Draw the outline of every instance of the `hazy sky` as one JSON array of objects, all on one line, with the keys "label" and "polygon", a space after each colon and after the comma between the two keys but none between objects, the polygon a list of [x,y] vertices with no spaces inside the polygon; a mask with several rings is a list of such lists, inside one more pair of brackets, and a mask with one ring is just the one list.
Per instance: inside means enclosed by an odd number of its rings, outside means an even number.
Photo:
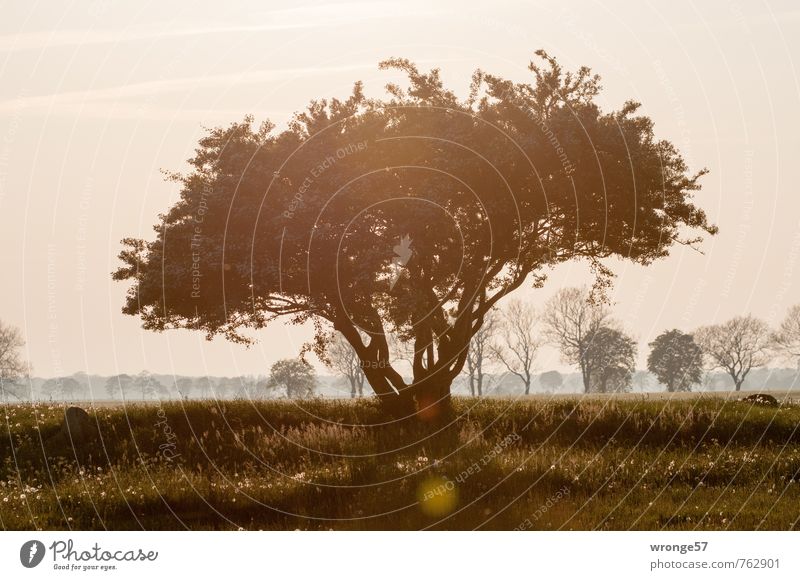
[{"label": "hazy sky", "polygon": [[[278,325],[261,333],[260,344],[248,349],[181,330],[158,334],[142,331],[137,319],[120,314],[126,286],[110,280],[122,236],[152,237],[155,218],[177,198],[176,185],[164,182],[160,170],[183,170],[204,128],[241,119],[247,113],[281,124],[314,97],[347,95],[354,80],[363,79],[374,94],[391,78],[375,65],[389,56],[406,56],[426,68],[439,66],[447,83],[463,94],[476,67],[519,80],[529,79],[527,66],[535,49],[544,47],[568,68],[586,64],[603,76],[602,105],[614,108],[633,97],[655,121],[657,135],[675,141],[693,169],[710,168],[698,200],[722,232],[704,245],[705,255],[677,247],[670,258],[650,268],[621,264],[613,295],[616,313],[639,341],[643,361],[647,342],[667,327],[690,329],[748,311],[777,324],[790,304],[800,301],[800,93],[796,57],[800,55],[800,9],[794,1],[658,1],[382,2],[117,2],[98,0],[89,2],[0,2],[0,258],[0,319],[23,328],[35,374],[43,376],[81,371],[105,374],[149,369],[166,373],[228,375],[264,372],[275,359],[296,354],[308,332]],[[585,266],[568,264],[555,271],[545,289],[521,295],[539,305],[559,286],[586,282]],[[538,364],[545,369],[560,366],[556,353],[546,351]]]}]

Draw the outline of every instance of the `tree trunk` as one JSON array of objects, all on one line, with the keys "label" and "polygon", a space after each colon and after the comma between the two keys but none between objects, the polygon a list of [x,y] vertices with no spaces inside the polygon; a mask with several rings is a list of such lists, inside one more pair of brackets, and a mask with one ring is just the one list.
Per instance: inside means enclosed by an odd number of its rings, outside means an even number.
[{"label": "tree trunk", "polygon": [[412,384],[398,393],[378,395],[378,398],[385,412],[396,421],[407,420],[417,420],[436,423],[447,420],[452,416],[452,401],[450,389],[451,382],[444,380],[437,380],[428,378]]},{"label": "tree trunk", "polygon": [[437,422],[446,420],[452,416],[452,402],[449,382],[439,379],[435,377],[431,377],[414,384],[415,399],[417,408],[417,416],[424,421],[429,422]]},{"label": "tree trunk", "polygon": [[590,393],[590,373],[586,367],[586,363],[581,358],[580,364],[580,368],[582,376],[584,387],[584,393]]}]

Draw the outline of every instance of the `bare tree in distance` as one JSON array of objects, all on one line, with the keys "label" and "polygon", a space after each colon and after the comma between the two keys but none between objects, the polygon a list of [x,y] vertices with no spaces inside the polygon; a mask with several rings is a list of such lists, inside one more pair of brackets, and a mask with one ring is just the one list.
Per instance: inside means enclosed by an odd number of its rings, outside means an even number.
[{"label": "bare tree in distance", "polygon": [[791,307],[778,329],[770,336],[771,347],[781,356],[786,359],[793,359],[796,364],[798,371],[800,371],[800,304],[796,304]]},{"label": "bare tree in distance", "polygon": [[493,351],[495,358],[501,362],[508,372],[518,377],[524,386],[524,392],[528,396],[533,376],[532,374],[537,353],[542,343],[536,338],[536,327],[537,317],[533,307],[518,300],[512,300],[501,312],[499,323],[500,329],[498,333],[501,339],[501,343],[493,345]]},{"label": "bare tree in distance", "polygon": [[0,321],[0,394],[5,400],[5,395],[9,394],[18,399],[22,398],[23,386],[18,381],[29,374],[29,368],[22,358],[21,351],[25,343],[20,330],[16,327],[7,325]]},{"label": "bare tree in distance", "polygon": [[591,300],[590,291],[586,288],[562,288],[546,303],[542,317],[545,336],[549,343],[558,348],[564,362],[578,366],[581,372],[585,392],[589,392],[592,380],[591,367],[587,362],[585,354],[589,346],[589,337],[598,331],[602,326],[614,326],[609,321],[610,313],[606,305]]},{"label": "bare tree in distance", "polygon": [[768,325],[760,319],[749,315],[736,317],[724,323],[702,327],[695,332],[695,339],[706,356],[711,368],[722,368],[729,374],[734,383],[736,391],[740,391],[743,383],[752,368],[763,366],[769,362],[770,356],[768,349],[770,341],[770,333]]},{"label": "bare tree in distance", "polygon": [[337,335],[332,341],[328,348],[327,355],[328,362],[330,367],[347,380],[350,387],[350,394],[351,398],[362,397],[365,378],[361,362],[357,354],[350,344],[340,335]]},{"label": "bare tree in distance", "polygon": [[605,393],[626,392],[630,390],[633,374],[635,372],[636,342],[619,329],[607,326],[601,326],[588,333],[586,347],[583,355],[585,368],[589,371],[590,383],[590,392]]},{"label": "bare tree in distance", "polygon": [[482,326],[473,336],[468,346],[464,371],[471,396],[482,396],[490,385],[486,370],[495,360],[494,341],[497,333],[498,317],[496,313],[490,311],[485,318]]}]

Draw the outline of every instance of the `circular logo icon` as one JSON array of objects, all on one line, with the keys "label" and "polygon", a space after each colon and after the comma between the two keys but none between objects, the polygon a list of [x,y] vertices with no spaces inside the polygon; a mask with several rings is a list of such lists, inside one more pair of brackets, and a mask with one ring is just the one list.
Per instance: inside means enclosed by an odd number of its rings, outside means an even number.
[{"label": "circular logo icon", "polygon": [[37,540],[30,540],[23,544],[20,550],[20,560],[23,566],[27,568],[33,568],[40,564],[45,555],[45,547],[43,543]]}]

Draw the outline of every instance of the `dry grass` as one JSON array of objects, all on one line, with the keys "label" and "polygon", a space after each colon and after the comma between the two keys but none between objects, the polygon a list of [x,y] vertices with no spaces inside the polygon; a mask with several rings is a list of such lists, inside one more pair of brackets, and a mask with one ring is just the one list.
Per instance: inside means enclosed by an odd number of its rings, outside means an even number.
[{"label": "dry grass", "polygon": [[797,526],[800,510],[797,476],[800,469],[800,408],[789,402],[776,410],[722,398],[574,398],[455,400],[456,419],[446,426],[383,424],[379,409],[372,401],[336,401],[280,402],[216,401],[88,408],[99,429],[96,440],[75,450],[50,439],[58,430],[64,409],[56,405],[5,406],[4,435],[0,445],[0,526],[7,529],[515,529],[789,529]]}]

